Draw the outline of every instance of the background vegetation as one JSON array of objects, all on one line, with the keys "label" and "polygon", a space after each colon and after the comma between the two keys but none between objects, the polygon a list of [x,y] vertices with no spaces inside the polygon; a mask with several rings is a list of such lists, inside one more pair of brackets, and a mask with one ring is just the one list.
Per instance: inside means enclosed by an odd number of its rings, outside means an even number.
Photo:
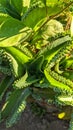
[{"label": "background vegetation", "polygon": [[15,0],[0,0],[0,71],[3,75],[3,79],[0,85],[0,101],[3,102],[2,105],[0,112],[0,120],[1,122],[5,120],[6,120],[6,127],[10,127],[15,123],[16,123],[20,116],[23,111],[24,111],[26,104],[31,97],[37,101],[38,100],[39,101],[44,99],[46,103],[50,103],[55,105],[59,108],[59,112],[58,116],[60,119],[63,118],[71,118],[69,130],[73,130],[73,1],[71,0]]}]

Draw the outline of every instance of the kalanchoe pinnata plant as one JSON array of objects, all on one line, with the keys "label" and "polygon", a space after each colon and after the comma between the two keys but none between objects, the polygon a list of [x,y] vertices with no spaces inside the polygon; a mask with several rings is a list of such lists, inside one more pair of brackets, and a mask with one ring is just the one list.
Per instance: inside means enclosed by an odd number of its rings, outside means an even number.
[{"label": "kalanchoe pinnata plant", "polygon": [[[72,27],[72,23],[71,26],[71,32],[70,34],[70,30],[65,31],[66,17],[66,11],[71,13],[70,14],[70,16],[72,16],[72,12],[70,12],[71,7],[72,7],[73,3],[72,1],[56,0],[50,0],[38,0],[40,1],[34,0],[16,0],[18,1],[12,0],[0,0],[0,72],[4,74],[4,77],[0,84],[0,101],[3,102],[3,97],[7,97],[3,104],[0,111],[0,121],[6,120],[6,127],[10,127],[15,123],[16,123],[19,118],[24,110],[27,102],[29,98],[29,96],[35,98],[33,99],[38,100],[44,98],[45,98],[47,102],[50,102],[60,107],[66,107],[70,106],[71,109],[73,109],[73,48]],[[65,20],[63,24],[59,21],[62,20],[62,15],[63,11],[65,14]],[[71,116],[70,130],[72,130],[73,126],[73,116]],[[60,117],[60,113],[59,116],[57,117]]]}]

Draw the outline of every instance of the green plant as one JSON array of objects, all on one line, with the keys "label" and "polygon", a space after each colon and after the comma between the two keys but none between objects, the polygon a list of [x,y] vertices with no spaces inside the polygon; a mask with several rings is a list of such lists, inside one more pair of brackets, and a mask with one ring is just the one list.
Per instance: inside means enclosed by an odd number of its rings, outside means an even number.
[{"label": "green plant", "polygon": [[[70,30],[65,30],[63,26],[63,22],[62,25],[58,20],[58,19],[62,20],[63,16],[60,14],[64,15],[66,16],[65,18],[64,22],[67,23],[66,18],[67,17],[66,15],[67,11],[72,17],[72,12],[70,12],[70,8],[68,7],[72,6],[73,2],[72,1],[56,0],[50,0],[39,0],[37,3],[37,0],[30,0],[25,2],[24,0],[0,0],[0,72],[4,73],[6,75],[5,76],[0,85],[0,99],[2,102],[3,96],[7,96],[5,94],[10,92],[10,94],[6,99],[0,113],[1,120],[2,122],[5,118],[6,120],[6,126],[9,127],[13,125],[19,118],[21,114],[24,110],[29,96],[31,96],[37,100],[44,98],[48,101],[50,101],[56,105],[64,106],[68,106],[69,104],[72,108],[73,106],[73,84],[72,80],[73,76],[73,73],[71,73],[73,70],[73,51],[72,53],[73,47],[73,43],[72,30],[70,35]],[[70,130],[72,130],[72,126],[71,124]],[[38,88],[37,91],[33,88]]]},{"label": "green plant", "polygon": [[38,105],[37,103],[31,103],[30,106],[31,109],[34,114],[38,116],[43,117],[46,112],[46,110]]}]

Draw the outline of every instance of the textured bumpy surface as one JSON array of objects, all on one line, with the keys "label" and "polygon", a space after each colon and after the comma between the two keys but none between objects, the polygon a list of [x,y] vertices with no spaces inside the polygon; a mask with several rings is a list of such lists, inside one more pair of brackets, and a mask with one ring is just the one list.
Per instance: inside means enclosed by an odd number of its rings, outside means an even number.
[{"label": "textured bumpy surface", "polygon": [[[67,22],[67,15],[65,11],[69,8],[68,7],[73,4],[72,0],[70,0],[70,2],[63,0],[53,0],[49,1],[45,0],[15,0],[0,0],[0,72],[4,74],[4,77],[0,85],[0,101],[2,101],[4,97],[4,102],[0,110],[0,122],[4,121],[5,119],[6,123],[6,127],[10,127],[17,122],[26,105],[26,102],[31,98],[36,101],[44,100],[49,104],[60,106],[62,112],[62,107],[64,107],[70,105],[71,109],[73,106],[73,64],[73,45],[72,30],[70,35],[70,30],[66,31],[65,23]],[[60,119],[65,118],[64,116],[66,115],[66,111],[64,112],[59,114]],[[69,10],[70,16],[72,15],[71,10],[70,8]],[[70,129],[72,130],[72,119],[71,122]],[[64,11],[63,15],[58,15],[62,13]],[[72,111],[71,112],[69,115],[71,115]]]},{"label": "textured bumpy surface", "polygon": [[[63,75],[59,73],[59,71],[62,72],[59,70],[59,64],[63,58],[66,58],[66,55],[70,53],[72,51],[73,47],[73,43],[71,42],[69,42],[65,44],[59,51],[50,61],[47,65],[47,68],[45,70],[45,75],[47,79],[48,79],[51,84],[57,86],[58,89],[61,89],[62,87],[62,91],[64,89],[63,93],[64,92],[69,92],[69,94],[72,94],[73,92],[72,93],[73,89],[72,91],[73,87],[73,82],[71,80],[67,79],[66,78],[62,76]],[[54,68],[56,69],[52,71],[52,68]],[[57,65],[58,63],[58,67]],[[56,68],[57,66],[58,68]]]}]

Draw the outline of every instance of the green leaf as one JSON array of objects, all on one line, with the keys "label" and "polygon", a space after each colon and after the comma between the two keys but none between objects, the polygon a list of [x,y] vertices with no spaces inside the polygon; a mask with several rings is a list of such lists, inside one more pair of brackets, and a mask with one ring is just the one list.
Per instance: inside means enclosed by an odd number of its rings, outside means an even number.
[{"label": "green leaf", "polygon": [[45,5],[46,5],[46,0],[42,0]]},{"label": "green leaf", "polygon": [[0,85],[0,100],[1,100],[8,87],[11,87],[12,84],[14,79],[8,76],[6,76],[2,81]]},{"label": "green leaf", "polygon": [[63,0],[46,0],[46,5],[49,6],[53,6],[62,4]]},{"label": "green leaf", "polygon": [[19,13],[16,9],[15,7],[11,2],[11,0],[7,0],[5,1],[1,1],[0,4],[1,2],[1,7],[2,5],[5,11],[5,13],[6,13],[11,16],[15,18],[20,20],[21,18],[20,14]]},{"label": "green leaf", "polygon": [[54,41],[49,45],[49,49],[55,48],[56,47],[62,44],[63,44],[68,41],[71,41],[71,36],[70,38],[67,34],[67,36],[60,38]]},{"label": "green leaf", "polygon": [[[19,60],[18,60],[9,53],[5,52],[4,55],[6,56],[6,60],[7,58],[9,62],[8,62],[10,66],[10,72],[12,72],[13,76],[17,78],[23,75],[24,73],[24,67],[20,62]],[[6,69],[6,68],[5,67],[5,69]],[[4,71],[5,73],[5,70]],[[8,74],[8,73],[7,72],[7,74]]]},{"label": "green leaf", "polygon": [[26,106],[25,102],[26,98],[31,94],[31,90],[30,92],[29,88],[22,90],[15,90],[11,95],[6,103],[3,107],[1,111],[1,118],[3,119],[7,117],[9,117],[7,120],[7,124],[6,122],[7,127],[11,127],[18,119],[25,108],[25,104]]},{"label": "green leaf", "polygon": [[0,4],[2,5],[6,5],[6,0],[0,0]]},{"label": "green leaf", "polygon": [[[61,82],[57,80],[54,80],[56,79],[52,77],[52,74],[51,76],[47,70],[46,68],[44,71],[44,75],[45,74],[47,80],[48,80],[51,85],[49,87],[53,89],[55,91],[59,92],[60,94],[61,90],[64,94],[67,93],[65,94],[69,93],[72,94],[73,93],[72,90],[68,85],[64,84]],[[52,71],[51,70],[51,72],[52,72]],[[55,77],[55,76],[54,75],[54,77]]]},{"label": "green leaf", "polygon": [[27,72],[23,75],[25,76],[23,76],[18,80],[14,82],[13,86],[16,88],[23,88],[24,85],[26,88],[25,83],[28,77],[28,73]]},{"label": "green leaf", "polygon": [[8,15],[0,12],[0,26],[8,17]]},{"label": "green leaf", "polygon": [[20,20],[21,18],[22,13],[23,15],[23,11],[26,7],[26,10],[30,5],[30,0],[16,0],[18,1],[12,0],[0,0],[0,2],[1,6],[5,9],[3,10],[2,8],[3,11],[7,13],[11,16],[15,18]]},{"label": "green leaf", "polygon": [[7,120],[6,123],[6,127],[9,128],[10,127],[18,121],[20,117],[26,106],[26,101],[22,101],[22,103],[21,101],[19,105],[17,109],[16,107],[16,109]]},{"label": "green leaf", "polygon": [[[56,7],[54,6],[54,7],[47,7],[47,12],[48,12],[48,14],[46,14],[46,8],[44,7],[39,8],[39,7],[35,7],[34,9],[32,8],[32,10],[29,11],[29,13],[26,12],[26,14],[25,15],[26,17],[23,18],[23,20],[26,26],[31,27],[31,28],[34,28],[35,25],[41,20],[44,18],[48,15],[48,16],[51,16],[56,14],[59,13],[61,11],[61,9],[63,9],[57,6]],[[28,11],[28,10],[27,11]],[[26,14],[27,14],[27,15]],[[37,15],[36,15],[37,14]]]},{"label": "green leaf", "polygon": [[33,72],[33,74],[36,73],[36,74],[41,71],[44,60],[44,56],[43,55],[39,55],[41,56],[35,57],[35,59],[30,63],[29,68],[30,72]]},{"label": "green leaf", "polygon": [[4,8],[0,3],[0,13],[6,13]]},{"label": "green leaf", "polygon": [[17,12],[21,14],[23,6],[23,4],[24,0],[11,0],[11,4],[16,8]]},{"label": "green leaf", "polygon": [[36,79],[35,76],[28,75],[28,72],[26,72],[24,76],[23,76],[18,80],[15,81],[13,85],[14,88],[16,89],[20,89],[25,88],[33,84],[34,83],[35,83],[40,79]]},{"label": "green leaf", "polygon": [[31,58],[33,58],[33,54],[31,50],[30,51],[29,47],[24,47],[26,46],[24,45],[29,43],[26,43],[22,44],[17,45],[17,48],[20,50],[26,55]]},{"label": "green leaf", "polygon": [[15,47],[6,47],[4,48],[6,52],[10,53],[14,58],[22,64],[25,65],[23,64],[29,62],[29,61],[31,58],[26,55],[21,51],[17,48]]},{"label": "green leaf", "polygon": [[28,37],[28,31],[30,34],[31,31],[32,30],[27,27],[25,27],[23,23],[17,20],[10,17],[8,17],[7,20],[3,21],[3,22],[0,27],[0,47],[4,47],[16,45],[16,44],[20,43],[21,38],[22,39],[26,40],[27,35]]},{"label": "green leaf", "polygon": [[62,75],[68,79],[71,79],[69,80],[73,81],[73,71],[71,71],[67,70],[69,71],[64,71]]},{"label": "green leaf", "polygon": [[61,103],[63,103],[61,104],[65,106],[68,105],[73,106],[73,95],[67,95],[69,94],[65,95],[60,95],[56,97],[56,100]]},{"label": "green leaf", "polygon": [[[0,72],[1,72],[6,75],[10,76],[11,75],[11,71],[9,67],[8,65],[8,67],[3,65],[0,65]],[[1,60],[1,59],[0,58],[0,60]]]}]

